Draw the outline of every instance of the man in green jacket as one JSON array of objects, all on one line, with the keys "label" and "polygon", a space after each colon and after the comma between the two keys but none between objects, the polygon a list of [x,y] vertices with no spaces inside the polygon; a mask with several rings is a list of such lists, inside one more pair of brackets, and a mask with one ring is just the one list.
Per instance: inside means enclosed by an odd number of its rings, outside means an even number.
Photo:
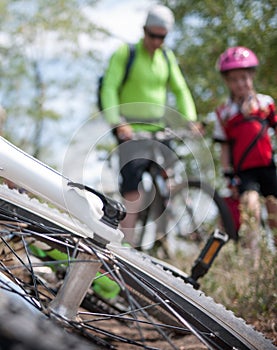
[{"label": "man in green jacket", "polygon": [[[168,88],[175,94],[177,110],[186,121],[196,121],[196,111],[194,102],[185,80],[180,70],[173,52],[167,49],[163,49],[163,43],[168,31],[172,29],[174,22],[174,17],[170,9],[161,5],[155,5],[148,13],[144,27],[144,36],[134,47],[135,52],[133,61],[128,74],[128,78],[122,84],[126,70],[126,66],[130,52],[130,48],[128,44],[121,45],[111,58],[101,86],[101,101],[105,117],[108,123],[114,128],[114,133],[121,145],[124,141],[132,139],[135,125],[144,128],[153,128],[164,125],[165,108]],[[126,152],[133,147],[119,147],[120,158],[125,160],[121,164],[121,184],[120,191],[124,198],[127,211],[127,215],[122,224],[122,229],[128,242],[134,245],[133,230],[140,205],[138,185],[150,159],[143,161],[134,154],[129,155],[130,161],[126,161]]]}]

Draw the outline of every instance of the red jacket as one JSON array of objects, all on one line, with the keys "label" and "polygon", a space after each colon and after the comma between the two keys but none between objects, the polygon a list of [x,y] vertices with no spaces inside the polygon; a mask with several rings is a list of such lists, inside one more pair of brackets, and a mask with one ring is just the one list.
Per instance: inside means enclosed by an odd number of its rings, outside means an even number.
[{"label": "red jacket", "polygon": [[215,140],[220,141],[229,141],[231,148],[231,153],[233,165],[235,171],[267,166],[272,163],[273,155],[272,147],[270,137],[268,132],[268,128],[271,127],[275,128],[277,125],[277,116],[274,101],[270,96],[259,94],[257,94],[257,106],[249,113],[247,117],[242,114],[237,104],[230,100],[229,100],[217,109],[217,119],[214,136]]}]

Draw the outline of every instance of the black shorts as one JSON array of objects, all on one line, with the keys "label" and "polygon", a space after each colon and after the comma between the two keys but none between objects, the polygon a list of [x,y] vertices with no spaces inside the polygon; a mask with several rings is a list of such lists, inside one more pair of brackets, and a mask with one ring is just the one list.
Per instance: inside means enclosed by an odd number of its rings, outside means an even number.
[{"label": "black shorts", "polygon": [[269,167],[263,167],[250,169],[239,172],[238,175],[240,179],[239,191],[241,194],[246,191],[253,190],[259,192],[262,196],[266,197],[271,195],[277,198],[277,182],[276,167],[273,165]]},{"label": "black shorts", "polygon": [[137,191],[139,184],[142,180],[143,174],[148,170],[151,163],[154,162],[157,164],[156,158],[153,154],[153,148],[162,155],[163,162],[159,166],[162,170],[175,163],[179,159],[176,153],[167,142],[161,142],[150,139],[151,140],[127,141],[119,145],[120,171],[120,193],[123,195],[128,192]]},{"label": "black shorts", "polygon": [[142,178],[142,177],[145,172],[149,167],[151,161],[147,159],[135,159],[125,164],[120,171],[121,176],[120,187],[120,192],[122,196],[126,193],[139,190],[138,189],[139,183],[141,182]]}]

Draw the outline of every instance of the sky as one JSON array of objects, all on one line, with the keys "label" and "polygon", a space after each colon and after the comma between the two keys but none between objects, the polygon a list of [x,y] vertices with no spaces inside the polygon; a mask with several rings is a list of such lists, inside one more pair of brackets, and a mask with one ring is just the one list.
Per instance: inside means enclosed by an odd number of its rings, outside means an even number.
[{"label": "sky", "polygon": [[100,0],[97,5],[87,9],[86,14],[91,18],[93,22],[103,27],[111,32],[112,34],[109,41],[99,42],[97,44],[97,48],[102,50],[104,59],[107,59],[117,46],[124,42],[136,42],[143,34],[143,27],[146,17],[147,12],[151,5],[157,2],[153,0]]}]

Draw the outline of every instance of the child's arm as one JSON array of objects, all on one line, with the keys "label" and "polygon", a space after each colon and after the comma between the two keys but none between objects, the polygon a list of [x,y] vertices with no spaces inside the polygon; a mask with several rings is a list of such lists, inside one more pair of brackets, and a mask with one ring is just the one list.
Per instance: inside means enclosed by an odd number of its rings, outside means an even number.
[{"label": "child's arm", "polygon": [[223,173],[229,173],[233,172],[233,168],[230,161],[230,148],[229,143],[225,142],[222,142],[221,145],[221,153],[220,160],[222,168]]}]

